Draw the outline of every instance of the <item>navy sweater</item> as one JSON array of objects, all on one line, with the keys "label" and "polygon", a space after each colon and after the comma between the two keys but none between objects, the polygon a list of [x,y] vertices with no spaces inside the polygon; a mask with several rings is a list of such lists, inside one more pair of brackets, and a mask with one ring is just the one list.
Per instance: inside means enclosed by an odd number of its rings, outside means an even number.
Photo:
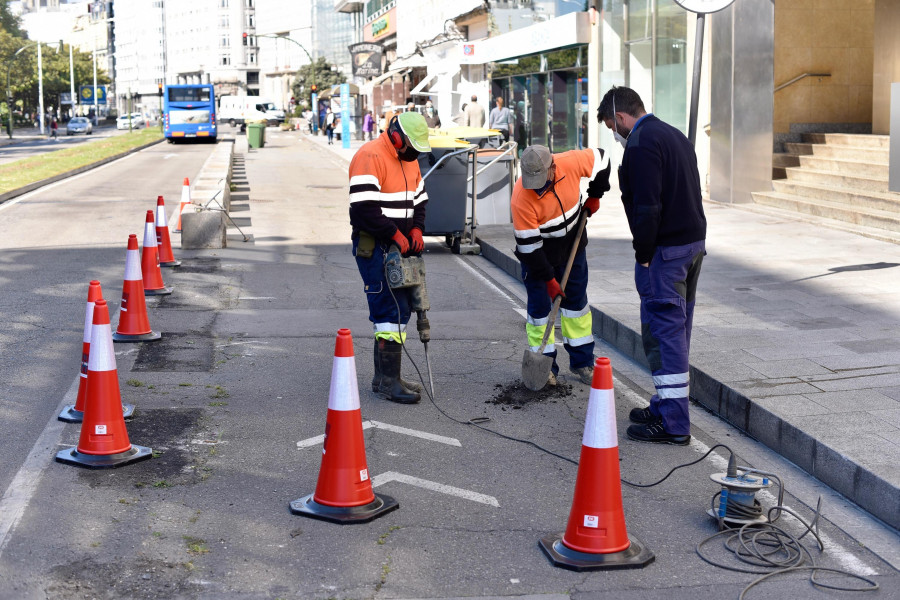
[{"label": "navy sweater", "polygon": [[706,221],[702,205],[700,183],[696,154],[688,139],[677,129],[649,114],[638,125],[629,136],[619,173],[619,180],[623,204],[632,234],[637,263],[649,263],[657,246],[675,246],[689,244],[706,238]]}]

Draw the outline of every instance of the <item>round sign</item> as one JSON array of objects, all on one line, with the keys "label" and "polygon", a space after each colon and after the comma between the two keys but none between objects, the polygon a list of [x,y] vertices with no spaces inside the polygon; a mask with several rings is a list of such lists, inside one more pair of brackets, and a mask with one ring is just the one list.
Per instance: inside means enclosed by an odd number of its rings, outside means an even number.
[{"label": "round sign", "polygon": [[732,4],[735,0],[675,0],[676,3],[685,9],[692,12],[705,14],[717,12],[726,8]]}]

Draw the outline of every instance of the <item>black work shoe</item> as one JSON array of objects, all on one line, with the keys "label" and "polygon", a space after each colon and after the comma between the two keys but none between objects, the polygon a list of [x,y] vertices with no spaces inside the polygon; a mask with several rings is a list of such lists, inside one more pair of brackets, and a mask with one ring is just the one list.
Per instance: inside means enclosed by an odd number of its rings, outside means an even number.
[{"label": "black work shoe", "polygon": [[675,445],[688,445],[691,439],[691,435],[674,435],[666,432],[661,419],[649,423],[632,425],[627,428],[626,433],[629,438],[636,441],[656,443],[663,443]]},{"label": "black work shoe", "polygon": [[635,408],[630,411],[629,416],[629,420],[634,423],[641,424],[651,423],[659,418],[653,415],[649,407],[644,408]]}]

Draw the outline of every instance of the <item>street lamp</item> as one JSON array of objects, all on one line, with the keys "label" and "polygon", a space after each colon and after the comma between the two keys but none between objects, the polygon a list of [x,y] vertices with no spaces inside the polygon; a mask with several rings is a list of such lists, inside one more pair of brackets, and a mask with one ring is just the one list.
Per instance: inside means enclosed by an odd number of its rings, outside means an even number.
[{"label": "street lamp", "polygon": [[[260,37],[272,39],[280,39],[288,41],[294,44],[304,51],[310,61],[311,83],[311,87],[314,96],[317,89],[315,77],[315,62],[310,54],[304,46],[292,38],[285,36],[273,34],[256,34],[256,37]],[[318,133],[318,111],[314,98],[311,98],[312,110],[314,114],[313,132]],[[248,35],[244,32],[244,38]]]}]

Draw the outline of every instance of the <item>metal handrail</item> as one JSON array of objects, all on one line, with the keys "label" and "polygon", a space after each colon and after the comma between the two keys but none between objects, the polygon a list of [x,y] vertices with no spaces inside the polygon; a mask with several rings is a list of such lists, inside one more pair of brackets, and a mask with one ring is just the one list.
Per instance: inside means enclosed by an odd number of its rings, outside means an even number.
[{"label": "metal handrail", "polygon": [[832,75],[829,73],[811,73],[807,72],[799,75],[788,81],[774,88],[775,93],[776,92],[793,84],[807,77],[829,77]]},{"label": "metal handrail", "polygon": [[[493,160],[480,169],[477,170],[477,174],[480,174],[500,160],[504,155],[511,154],[516,151],[518,144],[513,141],[509,141],[511,142],[506,142],[499,147],[498,150],[503,150],[503,152],[500,154]],[[466,182],[471,181],[474,175],[468,178]],[[504,150],[504,146],[510,146]]]},{"label": "metal handrail", "polygon": [[474,144],[470,144],[469,146],[445,155],[440,158],[422,177],[423,181],[433,172],[446,160],[454,156],[464,153],[470,152],[478,146]]}]

